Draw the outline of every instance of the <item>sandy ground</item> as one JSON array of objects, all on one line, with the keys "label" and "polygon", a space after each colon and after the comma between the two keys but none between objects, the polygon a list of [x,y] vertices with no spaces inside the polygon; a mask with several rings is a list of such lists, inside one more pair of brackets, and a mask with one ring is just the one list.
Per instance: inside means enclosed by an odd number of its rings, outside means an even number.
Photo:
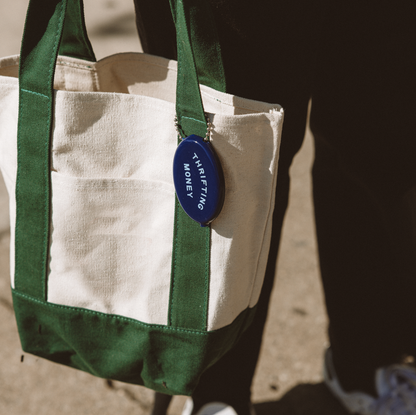
[{"label": "sandy ground", "polygon": [[[313,144],[311,135],[307,131],[304,144],[291,169],[292,184],[289,209],[285,221],[276,282],[260,360],[253,387],[253,398],[258,415],[341,415],[346,413],[332,397],[322,383],[321,369],[323,351],[327,345],[326,330],[327,324],[319,275],[311,198],[310,170],[313,158]],[[15,324],[9,285],[9,243],[8,196],[0,176],[0,339],[1,344],[0,363],[0,415],[11,415],[105,415],[150,414],[154,393],[144,388],[115,382],[113,388],[109,388],[104,381],[85,373],[57,365],[30,355],[22,353]],[[86,0],[86,15],[90,36],[98,58],[122,51],[140,51],[140,44],[137,38],[132,0]],[[2,0],[0,4],[0,57],[18,53],[27,4],[28,0],[16,0],[9,2]],[[172,415],[180,414],[185,397],[175,397],[168,412]]]}]

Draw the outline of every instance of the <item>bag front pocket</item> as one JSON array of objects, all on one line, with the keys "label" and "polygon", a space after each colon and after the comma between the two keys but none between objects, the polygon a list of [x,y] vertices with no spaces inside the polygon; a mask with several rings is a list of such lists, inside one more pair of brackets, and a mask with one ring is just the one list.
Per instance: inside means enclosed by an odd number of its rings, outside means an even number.
[{"label": "bag front pocket", "polygon": [[48,302],[126,316],[151,324],[166,324],[168,314],[175,197],[173,186],[165,182],[124,179],[89,179],[66,176],[52,171],[52,222],[50,240],[50,269],[47,286]]}]

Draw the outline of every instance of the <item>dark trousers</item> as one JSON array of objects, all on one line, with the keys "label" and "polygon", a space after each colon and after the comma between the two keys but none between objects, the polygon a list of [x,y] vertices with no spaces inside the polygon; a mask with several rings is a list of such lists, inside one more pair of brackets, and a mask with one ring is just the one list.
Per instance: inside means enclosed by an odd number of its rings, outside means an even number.
[{"label": "dark trousers", "polygon": [[[313,169],[314,204],[321,270],[330,324],[329,334],[336,370],[345,388],[371,390],[376,368],[396,362],[405,354],[416,355],[416,335],[413,327],[416,314],[416,164],[416,3],[412,0],[390,1],[380,0],[337,2],[329,0],[256,0],[210,0],[220,40],[229,94],[280,104],[286,109],[280,157],[272,242],[266,276],[255,321],[236,348],[205,373],[193,397],[196,406],[209,401],[222,401],[231,404],[243,415],[250,399],[250,388],[258,357],[274,276],[282,224],[288,201],[289,179],[288,171],[294,156],[301,146],[305,128],[308,101],[312,97],[311,128],[315,138],[316,157]],[[175,33],[167,0],[136,0],[137,22],[143,49],[148,53],[175,58]]]}]

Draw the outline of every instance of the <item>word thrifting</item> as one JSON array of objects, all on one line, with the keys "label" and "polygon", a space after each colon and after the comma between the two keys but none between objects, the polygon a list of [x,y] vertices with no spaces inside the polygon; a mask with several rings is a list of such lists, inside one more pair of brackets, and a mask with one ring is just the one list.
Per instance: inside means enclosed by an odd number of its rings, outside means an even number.
[{"label": "word thrifting", "polygon": [[[197,171],[199,175],[200,185],[200,194],[195,196],[197,200],[199,197],[198,205],[198,209],[203,210],[205,206],[208,192],[208,184],[207,179],[203,165],[198,155],[194,152],[192,159],[194,162]],[[184,168],[185,180],[186,191],[187,197],[194,199],[194,185],[192,179],[192,175],[191,168],[189,163],[183,163]]]}]

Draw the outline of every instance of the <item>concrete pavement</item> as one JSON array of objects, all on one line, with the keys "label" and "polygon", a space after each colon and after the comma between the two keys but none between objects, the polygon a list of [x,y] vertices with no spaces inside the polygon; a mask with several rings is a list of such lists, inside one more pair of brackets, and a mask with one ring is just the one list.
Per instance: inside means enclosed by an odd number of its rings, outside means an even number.
[{"label": "concrete pavement", "polygon": [[[322,353],[327,344],[326,333],[327,322],[323,304],[323,296],[319,278],[311,199],[310,171],[313,155],[312,139],[308,132],[304,144],[291,169],[292,185],[289,210],[284,225],[283,237],[278,266],[278,275],[272,297],[272,303],[260,360],[253,387],[253,398],[259,415],[342,415],[346,413],[329,394],[323,384],[321,375]],[[22,353],[17,333],[11,301],[8,266],[9,244],[8,200],[4,185],[0,179],[0,415],[106,415],[149,414],[154,394],[145,388],[114,382],[112,389],[102,379]],[[98,58],[117,52],[140,49],[135,27],[132,0],[86,0],[86,13],[90,35]],[[0,2],[0,57],[18,53],[27,1]],[[170,415],[180,414],[185,397],[174,397],[169,411]]]}]

